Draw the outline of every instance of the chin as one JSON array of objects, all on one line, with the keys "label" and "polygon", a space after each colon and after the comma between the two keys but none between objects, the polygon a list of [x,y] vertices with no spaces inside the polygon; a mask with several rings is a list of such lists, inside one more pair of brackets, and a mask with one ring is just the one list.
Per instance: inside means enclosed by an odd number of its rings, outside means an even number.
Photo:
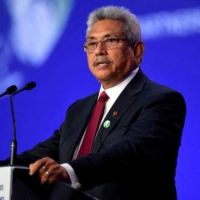
[{"label": "chin", "polygon": [[110,80],[111,80],[111,76],[96,76],[97,79],[101,82],[106,82]]}]

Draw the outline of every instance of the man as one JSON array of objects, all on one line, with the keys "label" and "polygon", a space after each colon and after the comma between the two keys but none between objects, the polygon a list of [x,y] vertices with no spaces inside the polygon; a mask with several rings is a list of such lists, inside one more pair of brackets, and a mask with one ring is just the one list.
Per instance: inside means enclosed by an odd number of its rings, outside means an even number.
[{"label": "man", "polygon": [[[37,145],[32,149],[23,153],[17,157],[16,163],[30,166],[30,175],[37,174],[40,178],[42,184],[51,183],[58,181],[65,182],[102,200],[121,200],[132,199],[141,200],[145,199],[164,200],[164,199],[173,200],[177,199],[174,179],[177,159],[185,117],[186,110],[184,100],[181,94],[169,88],[153,82],[146,77],[140,68],[144,51],[144,45],[141,39],[140,26],[135,16],[125,9],[120,7],[108,6],[96,10],[90,14],[88,21],[88,27],[86,37],[86,43],[83,45],[86,50],[89,68],[92,73],[101,84],[100,92],[87,97],[76,102],[68,108],[66,118],[59,130],[55,131],[53,136],[45,141]],[[89,127],[88,123],[93,111],[94,106],[99,96],[102,91],[105,91],[108,96],[103,116],[94,140],[92,146],[91,152],[85,155],[80,155],[81,149]]]}]

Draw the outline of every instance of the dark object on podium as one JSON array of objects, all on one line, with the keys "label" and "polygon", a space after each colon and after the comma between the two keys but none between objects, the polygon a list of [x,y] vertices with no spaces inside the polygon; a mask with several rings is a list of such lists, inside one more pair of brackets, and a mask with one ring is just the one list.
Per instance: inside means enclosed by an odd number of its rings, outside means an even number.
[{"label": "dark object on podium", "polygon": [[20,169],[16,168],[14,171],[13,176],[13,185],[12,196],[11,200],[99,200],[73,188],[69,185],[64,183],[58,182],[51,184],[41,185],[38,177],[36,176],[29,176],[28,174],[28,170]]}]

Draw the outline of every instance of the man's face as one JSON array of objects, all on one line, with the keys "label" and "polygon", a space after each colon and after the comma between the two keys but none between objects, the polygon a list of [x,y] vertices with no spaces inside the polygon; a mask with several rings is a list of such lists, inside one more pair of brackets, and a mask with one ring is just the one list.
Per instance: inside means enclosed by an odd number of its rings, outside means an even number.
[{"label": "man's face", "polygon": [[[118,44],[112,49],[106,49],[102,43],[98,43],[97,48],[92,52],[87,52],[88,64],[91,72],[98,80],[103,85],[104,89],[106,89],[115,85],[122,81],[130,72],[136,68],[136,65],[134,57],[134,53],[130,45],[125,41],[120,40]],[[87,37],[87,41],[98,41],[107,38],[111,37],[126,38],[126,36],[123,30],[123,22],[115,20],[109,19],[105,19],[95,23],[89,32]]]}]

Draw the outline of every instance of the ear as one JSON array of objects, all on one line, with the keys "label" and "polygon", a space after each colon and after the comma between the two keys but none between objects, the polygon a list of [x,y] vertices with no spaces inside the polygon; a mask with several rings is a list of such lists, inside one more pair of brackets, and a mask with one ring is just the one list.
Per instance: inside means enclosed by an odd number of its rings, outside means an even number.
[{"label": "ear", "polygon": [[132,49],[133,49],[135,60],[137,64],[140,64],[142,61],[142,57],[145,50],[144,43],[141,41],[136,41],[133,45]]}]

